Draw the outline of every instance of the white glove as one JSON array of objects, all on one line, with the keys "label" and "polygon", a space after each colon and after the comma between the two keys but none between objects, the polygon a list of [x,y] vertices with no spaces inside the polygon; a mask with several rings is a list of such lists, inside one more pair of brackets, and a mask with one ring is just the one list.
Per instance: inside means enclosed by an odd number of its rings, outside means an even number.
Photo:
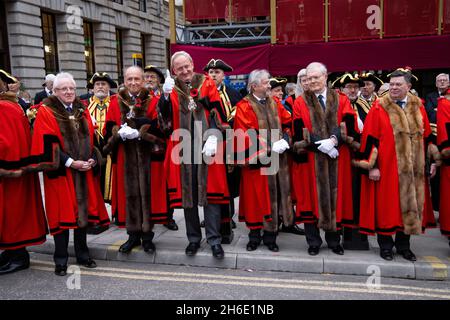
[{"label": "white glove", "polygon": [[358,123],[358,128],[361,133],[363,130],[364,125],[362,121],[359,117],[359,115],[357,119]]},{"label": "white glove", "polygon": [[215,136],[209,136],[203,148],[202,153],[203,153],[207,156],[212,156],[216,154],[217,148],[217,137]]},{"label": "white glove", "polygon": [[139,131],[137,129],[133,129],[129,127],[128,127],[126,135],[126,139],[130,140],[135,139],[139,137]]},{"label": "white glove", "polygon": [[335,146],[335,145],[334,141],[330,138],[329,139],[325,139],[315,142],[315,144],[320,144],[320,147],[319,145],[318,150],[324,153],[327,153],[331,151]]},{"label": "white glove", "polygon": [[328,154],[330,158],[334,159],[338,157],[339,156],[339,152],[338,151],[336,148],[332,148],[327,154]]},{"label": "white glove", "polygon": [[285,150],[289,149],[289,144],[285,141],[287,140],[282,139],[281,140],[274,142],[272,146],[272,151],[277,153],[282,154]]},{"label": "white glove", "polygon": [[119,129],[118,133],[122,139],[123,140],[129,139],[130,140],[135,139],[139,137],[139,131],[130,127],[129,127],[126,123],[122,125],[120,131]]},{"label": "white glove", "polygon": [[126,139],[126,133],[127,123],[126,123],[122,125],[121,126],[121,127],[118,132],[118,133],[122,139],[123,140],[125,141]]},{"label": "white glove", "polygon": [[171,77],[170,72],[167,68],[165,81],[163,85],[163,90],[164,94],[169,94],[172,92],[175,85],[175,82],[173,78]]}]

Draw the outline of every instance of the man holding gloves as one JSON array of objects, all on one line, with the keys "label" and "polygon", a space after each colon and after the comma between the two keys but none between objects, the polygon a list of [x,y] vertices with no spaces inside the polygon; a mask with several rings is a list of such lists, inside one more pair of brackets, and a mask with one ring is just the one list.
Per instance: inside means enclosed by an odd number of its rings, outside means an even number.
[{"label": "man holding gloves", "polygon": [[305,223],[305,234],[309,246],[308,253],[313,256],[318,254],[322,241],[319,231],[319,227],[325,231],[325,237],[329,247],[334,254],[343,255],[344,251],[340,243],[340,236],[339,232],[343,221],[353,219],[351,153],[348,145],[354,144],[359,132],[357,122],[357,116],[347,97],[343,94],[327,88],[327,69],[323,64],[315,62],[310,64],[306,69],[310,90],[295,100],[293,112],[293,163],[292,168],[293,192],[297,201],[296,212],[296,223]]},{"label": "man holding gloves", "polygon": [[186,222],[186,230],[189,243],[186,249],[186,255],[193,256],[198,251],[202,237],[198,210],[198,206],[204,207],[205,227],[207,242],[211,246],[213,257],[220,259],[224,258],[224,252],[221,246],[221,236],[220,232],[221,216],[220,204],[228,204],[229,196],[226,175],[226,168],[223,161],[213,161],[223,159],[222,151],[223,147],[219,140],[222,136],[222,132],[229,127],[216,85],[209,76],[194,73],[194,64],[190,55],[183,51],[175,53],[171,59],[171,69],[176,76],[174,80],[167,71],[166,80],[163,86],[163,91],[158,104],[158,115],[160,127],[170,139],[168,141],[166,163],[165,167],[168,177],[169,197],[172,208],[183,208]]},{"label": "man holding gloves", "polygon": [[276,242],[278,227],[278,216],[281,216],[285,225],[291,225],[293,221],[292,205],[290,191],[289,170],[287,156],[284,152],[289,149],[291,116],[281,103],[270,97],[270,74],[265,70],[254,70],[249,74],[248,87],[249,94],[237,104],[237,108],[234,125],[235,133],[237,164],[242,165],[240,189],[239,220],[245,222],[250,231],[247,251],[255,251],[262,241],[270,251],[278,252],[279,248]]},{"label": "man holding gloves", "polygon": [[[136,246],[142,245],[145,252],[153,253],[156,249],[152,241],[154,236],[153,227],[155,223],[162,224],[167,222],[167,209],[156,213],[152,206],[151,179],[151,149],[156,144],[162,146],[164,141],[149,132],[151,125],[151,102],[152,98],[148,90],[144,88],[144,72],[140,67],[132,66],[125,71],[125,88],[112,98],[106,118],[105,133],[106,145],[103,149],[105,153],[112,153],[113,172],[112,199],[112,212],[117,218],[119,227],[126,227],[129,239],[119,248],[119,252],[128,253]],[[168,204],[160,203],[164,208]]]}]

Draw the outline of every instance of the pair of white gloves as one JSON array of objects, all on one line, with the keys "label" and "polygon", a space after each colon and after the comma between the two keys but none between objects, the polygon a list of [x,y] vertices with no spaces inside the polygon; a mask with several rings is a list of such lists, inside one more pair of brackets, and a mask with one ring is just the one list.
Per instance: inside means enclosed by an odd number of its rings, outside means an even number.
[{"label": "pair of white gloves", "polygon": [[119,129],[118,133],[124,142],[126,139],[130,140],[138,138],[139,138],[139,131],[128,126],[127,123],[121,125],[121,129]]},{"label": "pair of white gloves", "polygon": [[317,144],[318,144],[318,150],[326,154],[331,158],[334,159],[338,157],[339,155],[339,153],[337,149],[336,148],[334,141],[330,138],[326,139],[320,140],[314,143]]}]

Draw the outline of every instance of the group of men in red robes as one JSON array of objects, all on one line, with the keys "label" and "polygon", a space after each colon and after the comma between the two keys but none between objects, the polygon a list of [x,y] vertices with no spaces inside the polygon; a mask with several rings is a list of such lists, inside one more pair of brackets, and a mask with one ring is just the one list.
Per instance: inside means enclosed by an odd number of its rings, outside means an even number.
[{"label": "group of men in red robes", "polygon": [[[335,82],[340,91],[327,87],[328,72],[323,64],[314,61],[301,73],[306,82],[299,97],[290,96],[288,109],[275,94],[284,80],[272,78],[266,70],[254,70],[249,76],[246,97],[232,100],[214,70],[228,71],[232,69],[221,60],[212,59],[205,68],[211,75],[195,73],[192,57],[182,50],[171,56],[171,69],[165,75],[154,66],[127,68],[124,77],[124,88],[114,95],[108,93],[116,85],[107,74],[95,74],[90,82],[95,95],[83,102],[75,95],[76,83],[69,73],[60,73],[54,78],[53,95],[44,100],[37,110],[32,136],[27,118],[15,99],[7,90],[7,84],[17,82],[14,77],[0,69],[0,101],[2,122],[6,127],[0,134],[0,247],[0,275],[29,267],[29,255],[24,247],[43,243],[48,232],[55,237],[55,274],[64,276],[67,270],[69,230],[74,229],[75,252],[78,263],[90,268],[96,267],[87,247],[86,230],[89,225],[106,226],[110,223],[104,201],[111,201],[113,215],[119,227],[126,228],[129,238],[118,250],[126,254],[139,244],[149,253],[155,253],[153,224],[163,224],[173,231],[178,229],[172,215],[175,208],[184,209],[188,242],[185,252],[190,256],[197,254],[202,238],[199,207],[203,207],[206,238],[215,258],[223,260],[225,253],[223,249],[224,223],[230,224],[234,211],[233,198],[239,194],[239,218],[249,229],[248,251],[256,250],[261,242],[271,251],[280,251],[276,241],[281,222],[285,227],[304,223],[309,255],[318,255],[322,242],[319,229],[325,230],[325,241],[334,254],[344,255],[344,248],[368,249],[367,238],[356,236],[377,234],[381,258],[393,260],[393,248],[408,261],[417,260],[410,247],[410,237],[436,225],[432,210],[428,180],[440,166],[441,190],[450,187],[450,89],[437,102],[437,139],[433,138],[422,100],[410,93],[413,76],[409,70],[399,69],[390,74],[389,91],[379,98],[370,91],[360,98],[357,94],[364,80],[375,84],[378,80],[372,73],[359,77],[345,74]],[[446,197],[440,197],[440,223],[442,234],[450,237],[450,205]],[[37,171],[43,171],[45,212],[42,201]],[[239,177],[229,175],[236,169]],[[362,247],[351,243],[361,241]]]}]

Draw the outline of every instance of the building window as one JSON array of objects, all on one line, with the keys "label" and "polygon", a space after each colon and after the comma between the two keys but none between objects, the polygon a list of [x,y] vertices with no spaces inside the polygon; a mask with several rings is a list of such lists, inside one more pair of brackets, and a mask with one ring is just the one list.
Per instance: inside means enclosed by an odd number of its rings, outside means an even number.
[{"label": "building window", "polygon": [[46,74],[51,73],[58,73],[59,68],[58,61],[57,43],[56,32],[56,28],[55,17],[53,14],[42,12],[41,16],[42,22],[42,30],[43,36],[44,52],[45,68]]},{"label": "building window", "polygon": [[145,68],[146,65],[146,42],[147,36],[145,34],[141,34],[141,47],[142,59],[142,63]]},{"label": "building window", "polygon": [[112,2],[120,4],[123,4],[123,0],[112,0]]},{"label": "building window", "polygon": [[116,49],[117,63],[118,77],[119,83],[123,83],[123,60],[122,35],[122,30],[118,29],[116,29]]},{"label": "building window", "polygon": [[146,0],[139,0],[139,11],[143,12],[147,12],[147,7]]},{"label": "building window", "polygon": [[93,27],[92,23],[84,21],[83,23],[84,37],[84,41],[85,51],[84,51],[86,67],[87,75],[87,79],[91,78],[95,72],[94,48],[93,37]]},{"label": "building window", "polygon": [[[4,69],[5,71],[10,72],[10,67],[9,48],[8,43],[7,24],[6,19],[2,18],[0,22],[0,67]],[[0,6],[0,16],[5,17],[6,17],[5,7],[5,3],[1,3]]]}]

